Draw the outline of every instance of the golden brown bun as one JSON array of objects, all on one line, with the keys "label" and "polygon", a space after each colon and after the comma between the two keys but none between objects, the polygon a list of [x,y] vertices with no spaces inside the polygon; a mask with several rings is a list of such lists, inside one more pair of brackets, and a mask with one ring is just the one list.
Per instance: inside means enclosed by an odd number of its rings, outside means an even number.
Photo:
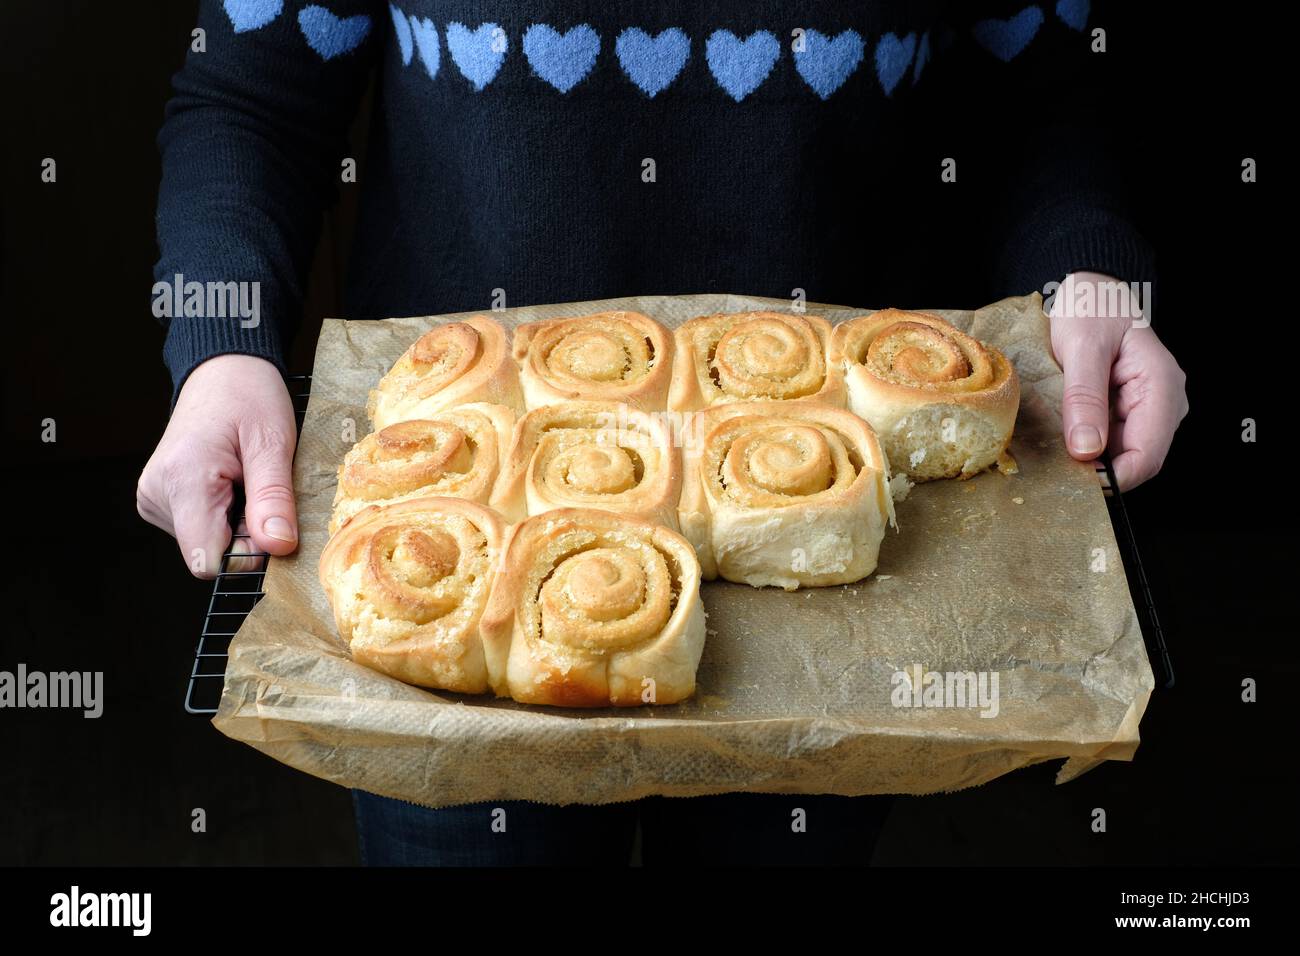
[{"label": "golden brown bun", "polygon": [[894,519],[887,462],[869,425],[848,411],[813,402],[767,402],[720,405],[698,414],[691,440],[685,442],[685,474],[679,514],[682,532],[697,550],[705,580],[718,577],[755,586],[805,587],[852,583],[874,571],[885,526]]},{"label": "golden brown bun", "polygon": [[673,363],[673,341],[671,333],[657,322],[635,311],[617,311],[570,318],[537,321],[519,326],[514,333],[513,354],[520,367],[525,400],[529,409],[574,400],[620,401],[643,411],[664,411]]},{"label": "golden brown bun", "polygon": [[1014,368],[998,349],[983,344],[932,314],[887,309],[837,325],[832,342],[832,367],[846,379],[849,407],[875,428],[893,469],[917,481],[976,474],[995,462],[1010,441],[1019,404],[1019,383]]},{"label": "golden brown bun", "polygon": [[369,505],[387,505],[418,497],[447,496],[488,504],[509,445],[514,424],[514,414],[504,406],[479,403],[461,406],[423,419],[396,423],[363,438],[347,453],[341,466],[329,530],[333,535],[349,518]]},{"label": "golden brown bun", "polygon": [[424,334],[403,354],[370,394],[367,411],[375,431],[400,421],[431,418],[436,413],[462,404],[479,403],[503,405],[517,415],[524,413],[523,396],[516,367],[510,355],[505,329],[487,316],[474,316],[463,321],[441,325]]},{"label": "golden brown bun", "polygon": [[693,411],[728,402],[809,399],[842,407],[844,397],[836,379],[828,374],[827,354],[832,328],[824,318],[762,311],[696,317],[681,325],[675,333],[677,352],[668,407],[675,411]]},{"label": "golden brown bun", "polygon": [[416,499],[384,507],[371,506],[355,516],[325,547],[319,565],[320,582],[333,607],[337,627],[357,662],[409,683],[464,693],[484,693],[489,686],[480,625],[492,576],[500,561],[505,527],[498,516],[486,507],[460,499],[435,497]]},{"label": "golden brown bun", "polygon": [[589,509],[560,509],[527,519],[513,529],[504,566],[481,622],[491,681],[497,693],[527,703],[572,707],[617,706],[678,702],[692,695],[705,637],[704,609],[699,596],[700,567],[688,541],[663,526]]},{"label": "golden brown bun", "polygon": [[681,461],[670,430],[661,416],[654,416],[615,402],[572,402],[535,409],[519,420],[491,504],[511,522],[559,507],[591,507],[652,521],[676,529],[681,482]]}]

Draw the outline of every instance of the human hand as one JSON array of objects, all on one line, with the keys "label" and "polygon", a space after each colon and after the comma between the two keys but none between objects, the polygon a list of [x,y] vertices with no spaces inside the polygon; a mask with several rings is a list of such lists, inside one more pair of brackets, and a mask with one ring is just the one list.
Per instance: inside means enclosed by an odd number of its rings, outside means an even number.
[{"label": "human hand", "polygon": [[211,358],[195,368],[183,385],[167,428],[137,482],[137,509],[144,519],[174,536],[192,573],[199,578],[215,578],[231,535],[228,514],[233,497],[233,482],[242,481],[246,499],[245,518],[254,548],[279,556],[294,551],[298,538],[291,470],[296,434],[294,411],[285,385],[276,367],[262,358],[232,354]]},{"label": "human hand", "polygon": [[[1109,447],[1115,475],[1121,490],[1128,491],[1154,476],[1161,468],[1178,425],[1188,412],[1184,372],[1147,323],[1139,320],[1141,313],[1126,284],[1103,274],[1080,272],[1068,276],[1053,300],[1050,312],[1052,347],[1064,371],[1063,429],[1071,456],[1090,462]],[[1107,286],[1119,289],[1119,295],[1107,295]]]}]

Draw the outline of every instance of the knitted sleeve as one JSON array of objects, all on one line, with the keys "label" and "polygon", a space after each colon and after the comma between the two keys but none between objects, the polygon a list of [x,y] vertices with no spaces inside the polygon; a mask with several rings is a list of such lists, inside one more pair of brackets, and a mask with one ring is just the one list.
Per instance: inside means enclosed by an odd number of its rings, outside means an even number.
[{"label": "knitted sleeve", "polygon": [[968,154],[977,155],[976,170],[987,186],[986,231],[980,239],[994,296],[1036,291],[1074,271],[1097,271],[1128,281],[1154,280],[1155,252],[1131,220],[1129,169],[1141,160],[1136,141],[1119,135],[1136,121],[1126,107],[1122,54],[1099,50],[1094,27],[1106,29],[1105,43],[1136,45],[1137,40],[1118,29],[1116,5],[1077,0],[1041,0],[1036,4],[995,0],[984,3],[952,3],[950,21],[955,29],[951,53],[968,77],[977,77],[983,103],[965,105],[955,121]]},{"label": "knitted sleeve", "polygon": [[283,370],[283,347],[298,324],[302,289],[320,231],[321,218],[340,181],[348,131],[385,30],[391,29],[387,5],[369,0],[330,0],[329,8],[286,0],[201,0],[195,40],[175,83],[158,140],[163,163],[157,214],[158,259],[154,274],[153,311],[167,326],[164,355],[177,392],[194,367],[216,354],[241,353],[265,357]]}]

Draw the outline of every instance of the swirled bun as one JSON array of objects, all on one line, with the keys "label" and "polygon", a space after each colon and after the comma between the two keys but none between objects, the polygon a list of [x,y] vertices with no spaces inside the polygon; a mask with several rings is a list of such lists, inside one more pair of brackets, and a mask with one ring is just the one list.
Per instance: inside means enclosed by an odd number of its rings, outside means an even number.
[{"label": "swirled bun", "polygon": [[523,396],[517,369],[510,354],[505,329],[487,316],[474,316],[465,320],[439,326],[422,335],[398,360],[370,394],[366,411],[376,431],[400,421],[431,418],[435,413],[463,404],[480,403],[503,405],[519,416],[524,410]]},{"label": "swirled bun", "polygon": [[526,703],[574,707],[621,706],[676,703],[692,695],[705,637],[704,609],[699,595],[700,567],[690,544],[674,531],[651,523],[591,509],[558,509],[528,519],[515,528],[507,547],[505,567],[495,586],[481,623],[492,685],[498,694]]},{"label": "swirled bun", "polygon": [[331,603],[338,630],[357,662],[411,684],[466,693],[484,693],[489,686],[480,622],[488,601],[490,583],[500,560],[505,529],[499,517],[486,507],[460,499],[436,497],[416,499],[384,507],[372,506],[357,514],[325,547],[319,565],[320,582]]},{"label": "swirled bun", "polygon": [[515,415],[507,407],[480,403],[466,405],[434,414],[433,418],[399,422],[367,436],[351,448],[341,465],[329,531],[333,535],[350,517],[370,505],[387,505],[419,497],[442,496],[455,497],[487,505],[510,444]]},{"label": "swirled bun", "polygon": [[695,440],[685,443],[685,473],[679,515],[682,532],[697,550],[705,580],[717,577],[754,586],[778,586],[786,589],[852,583],[874,571],[886,525],[894,520],[887,463],[873,431],[862,419],[845,410],[813,402],[768,402],[724,405],[699,413]]},{"label": "swirled bun", "polygon": [[668,407],[675,411],[694,411],[729,402],[811,399],[834,405],[843,405],[843,395],[837,378],[828,374],[828,350],[832,332],[830,324],[822,317],[758,311],[697,317],[686,322],[675,333],[677,352]]},{"label": "swirled bun", "polygon": [[1014,368],[1000,351],[980,342],[932,314],[888,309],[844,322],[835,328],[831,353],[833,366],[845,377],[849,408],[870,423],[879,436],[892,468],[915,481],[972,476],[993,464],[1007,447],[1013,431],[1019,403],[1019,383]]},{"label": "swirled bun", "polygon": [[681,461],[671,431],[662,418],[616,402],[571,402],[534,409],[519,420],[491,504],[511,522],[552,509],[566,507],[589,507],[653,521],[676,529],[681,482]]},{"label": "swirled bun", "polygon": [[567,401],[590,399],[622,402],[642,411],[662,411],[665,407],[673,363],[674,345],[672,335],[665,327],[646,316],[632,311],[615,311],[570,318],[536,321],[515,328],[512,353],[519,364],[526,405],[532,409]]}]

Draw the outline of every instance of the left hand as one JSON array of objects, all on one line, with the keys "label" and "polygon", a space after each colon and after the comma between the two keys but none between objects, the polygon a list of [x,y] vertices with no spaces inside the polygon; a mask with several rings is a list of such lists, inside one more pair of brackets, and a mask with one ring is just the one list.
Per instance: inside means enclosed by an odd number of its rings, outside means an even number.
[{"label": "left hand", "polygon": [[[1054,297],[1050,313],[1053,350],[1064,371],[1063,430],[1071,456],[1089,462],[1109,447],[1114,471],[1121,490],[1128,491],[1159,473],[1176,431],[1189,409],[1185,388],[1186,375],[1149,325],[1141,321],[1137,304],[1131,300],[1127,284],[1098,273],[1072,273]],[[1120,289],[1120,295],[1107,294],[1107,284]]]}]

